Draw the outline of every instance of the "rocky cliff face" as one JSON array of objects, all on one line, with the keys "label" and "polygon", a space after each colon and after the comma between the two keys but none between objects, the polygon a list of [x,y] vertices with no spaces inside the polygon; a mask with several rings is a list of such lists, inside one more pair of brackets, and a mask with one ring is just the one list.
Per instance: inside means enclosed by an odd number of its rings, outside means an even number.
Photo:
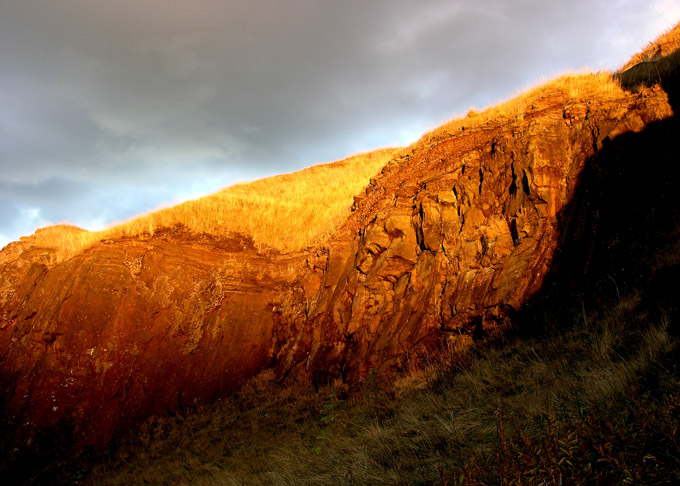
[{"label": "rocky cliff face", "polygon": [[386,166],[356,200],[353,214],[324,247],[292,255],[258,253],[247,240],[190,235],[179,228],[162,230],[149,238],[104,241],[63,263],[54,263],[47,248],[37,248],[30,239],[7,246],[0,255],[0,389],[5,425],[19,443],[29,445],[46,430],[68,431],[77,446],[106,444],[113,435],[145,416],[223,396],[265,367],[274,366],[279,374],[321,383],[339,377],[353,383],[372,369],[389,370],[423,358],[442,345],[460,347],[507,327],[509,312],[522,306],[541,286],[556,253],[563,209],[573,197],[588,160],[610,140],[623,133],[641,131],[648,123],[673,115],[666,94],[659,86],[605,101],[548,92],[516,117],[438,132]]},{"label": "rocky cliff face", "polygon": [[143,240],[124,239],[102,243],[61,264],[50,266],[46,251],[30,247],[30,241],[10,245],[3,253],[2,322],[0,333],[2,401],[20,439],[29,444],[35,432],[64,424],[82,445],[107,443],[113,433],[142,417],[174,407],[192,405],[224,395],[273,361],[277,347],[271,303],[291,282],[301,259],[294,256],[268,257],[258,254],[246,240],[216,240],[209,237],[195,237],[178,230],[168,230]]},{"label": "rocky cliff face", "polygon": [[[508,311],[519,308],[538,290],[551,266],[560,236],[561,212],[572,199],[587,161],[608,141],[623,133],[640,131],[651,121],[672,116],[665,93],[659,89],[603,103],[590,99],[571,100],[547,95],[514,121],[504,124],[489,123],[469,130],[463,126],[455,133],[443,133],[426,141],[402,159],[391,162],[356,201],[356,209],[340,236],[326,248],[323,269],[302,276],[288,295],[291,311],[285,315],[286,329],[292,330],[278,359],[278,371],[301,373],[321,382],[340,377],[352,382],[371,370],[405,365],[408,360],[419,360],[444,343],[458,348],[508,325]],[[585,233],[593,228],[571,228]]]}]

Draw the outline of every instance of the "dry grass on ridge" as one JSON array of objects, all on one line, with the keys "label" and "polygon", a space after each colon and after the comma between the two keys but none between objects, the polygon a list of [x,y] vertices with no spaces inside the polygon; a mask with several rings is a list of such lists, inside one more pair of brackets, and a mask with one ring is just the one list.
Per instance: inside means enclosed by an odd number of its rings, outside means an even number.
[{"label": "dry grass on ridge", "polygon": [[221,235],[236,233],[250,236],[258,247],[268,246],[283,251],[294,251],[304,248],[334,229],[347,217],[354,195],[359,193],[376,173],[392,158],[394,149],[380,149],[372,152],[356,155],[342,161],[314,166],[297,172],[267,178],[248,183],[234,185],[211,195],[152,213],[111,229],[115,234],[138,235],[159,228],[182,224],[194,232]]},{"label": "dry grass on ridge", "polygon": [[633,56],[619,71],[622,72],[642,62],[646,62],[655,61],[670,54],[680,47],[680,22],[676,26],[670,29],[655,40],[651,42],[641,51]]},{"label": "dry grass on ridge", "polygon": [[430,140],[458,131],[464,126],[466,130],[477,128],[490,123],[503,124],[514,121],[521,122],[530,111],[543,100],[550,98],[561,99],[571,103],[581,100],[595,100],[603,102],[628,96],[619,83],[610,72],[586,73],[565,74],[549,80],[539,82],[536,86],[528,88],[509,100],[478,111],[471,108],[466,117],[456,118],[425,134],[415,145],[425,144]]},{"label": "dry grass on ridge", "polygon": [[[206,233],[221,236],[237,233],[251,237],[258,248],[270,247],[282,251],[296,251],[316,243],[336,229],[348,215],[352,200],[368,183],[369,179],[402,149],[383,149],[353,156],[341,161],[315,166],[296,172],[229,187],[214,194],[151,213],[102,231],[95,232],[81,231],[62,225],[42,231],[35,236],[37,244],[56,248],[58,261],[64,260],[103,239],[130,236],[152,235],[156,229],[182,224],[194,233]],[[426,134],[408,149],[425,144],[430,140],[458,130],[478,127],[491,123],[521,122],[534,105],[549,97],[571,101],[584,100],[604,101],[623,98],[628,95],[611,73],[600,72],[584,74],[569,74],[548,81],[517,96],[510,100],[479,112],[471,110],[466,117],[453,120]]]},{"label": "dry grass on ridge", "polygon": [[[139,236],[152,234],[156,229],[183,224],[192,232],[219,235],[238,233],[250,236],[259,248],[270,247],[283,251],[295,251],[311,245],[332,232],[347,216],[352,200],[368,182],[395,154],[396,149],[382,149],[348,158],[331,164],[319,165],[297,172],[230,187],[209,196],[148,214],[103,231],[90,232],[62,225],[44,229],[35,235],[34,240],[38,245],[56,248],[58,260],[66,259],[102,239],[124,236]],[[549,97],[556,97],[574,101],[581,99],[604,101],[627,96],[612,73],[601,72],[593,74],[568,74],[542,83],[536,87],[528,89],[511,99],[479,112],[471,110],[467,116],[450,121],[427,133],[410,148],[425,144],[431,139],[444,136],[460,129],[480,127],[488,123],[506,123],[512,121],[522,121],[533,105]],[[631,58],[621,71],[641,62],[656,60],[673,52],[680,46],[680,23]]]},{"label": "dry grass on ridge", "polygon": [[221,236],[237,233],[250,236],[259,248],[270,247],[283,251],[296,251],[313,243],[335,229],[348,215],[353,199],[368,183],[370,179],[393,157],[395,149],[380,149],[369,153],[359,154],[337,162],[317,165],[303,170],[228,187],[211,195],[156,211],[102,231],[91,232],[64,225],[46,228],[35,234],[36,244],[56,248],[58,260],[66,259],[102,239],[130,236],[152,235],[156,229],[181,224],[194,233],[206,233]]},{"label": "dry grass on ridge", "polygon": [[[582,99],[605,101],[627,96],[616,75],[642,62],[658,61],[680,49],[680,22],[635,55],[616,73],[605,72],[589,73],[571,73],[558,76],[552,79],[539,81],[535,86],[526,88],[511,99],[479,111],[470,109],[466,117],[458,117],[425,134],[416,144],[420,144],[448,132],[458,130],[463,126],[467,129],[481,126],[490,122],[504,123],[513,120],[521,120],[530,110],[532,105],[548,97],[563,97],[570,101]],[[667,61],[673,64],[672,68],[676,67],[675,58]]]}]

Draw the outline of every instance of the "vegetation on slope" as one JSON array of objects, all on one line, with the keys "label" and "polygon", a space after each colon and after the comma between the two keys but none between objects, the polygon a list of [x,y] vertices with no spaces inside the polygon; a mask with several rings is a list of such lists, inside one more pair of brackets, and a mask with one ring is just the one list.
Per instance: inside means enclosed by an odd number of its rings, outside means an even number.
[{"label": "vegetation on slope", "polygon": [[[92,232],[65,225],[54,226],[40,230],[34,236],[33,244],[56,249],[56,261],[62,261],[103,239],[150,236],[160,228],[182,225],[192,232],[223,236],[236,234],[251,238],[258,249],[271,248],[284,252],[297,251],[321,241],[341,225],[348,215],[352,202],[352,196],[359,194],[373,176],[389,161],[396,156],[399,149],[382,149],[353,156],[341,161],[314,166],[301,171],[228,187],[214,194],[151,213],[102,231]],[[465,127],[469,129],[491,123],[504,123],[510,120],[521,122],[525,114],[534,108],[532,104],[549,97],[573,99],[587,97],[603,102],[625,96],[619,83],[608,73],[588,73],[555,78],[508,101],[480,112],[471,111],[467,117],[451,121],[428,133],[410,147],[401,151],[414,150],[437,138]]]},{"label": "vegetation on slope", "polygon": [[446,123],[432,131],[427,133],[411,147],[424,145],[438,138],[458,131],[481,127],[488,124],[501,124],[509,122],[522,122],[525,116],[534,110],[539,101],[551,98],[568,103],[573,100],[590,99],[596,102],[605,103],[612,100],[623,98],[627,95],[618,81],[611,73],[605,72],[590,73],[586,72],[575,74],[566,74],[540,83],[536,86],[528,89],[509,100],[479,111],[471,109],[464,118],[457,118]]},{"label": "vegetation on slope", "polygon": [[374,175],[393,157],[395,149],[381,149],[357,155],[333,163],[317,165],[294,173],[275,176],[249,183],[234,185],[208,196],[156,211],[102,231],[91,232],[64,225],[55,226],[41,230],[34,235],[36,245],[57,248],[57,260],[63,260],[101,240],[128,236],[139,237],[151,235],[159,228],[182,225],[192,232],[223,236],[236,234],[251,238],[258,248],[272,248],[282,251],[297,251],[328,235],[346,219],[353,201],[352,197],[360,192]]},{"label": "vegetation on slope", "polygon": [[471,110],[466,117],[453,120],[426,134],[407,149],[383,149],[356,155],[340,161],[315,166],[295,172],[228,187],[214,194],[150,213],[102,231],[86,231],[69,225],[58,225],[39,230],[33,237],[33,244],[56,249],[56,262],[69,258],[100,240],[124,237],[141,237],[153,235],[156,230],[181,225],[195,234],[205,233],[217,236],[238,235],[252,239],[258,249],[271,248],[284,252],[297,251],[322,241],[341,225],[348,216],[354,195],[358,195],[376,173],[400,151],[406,152],[426,145],[436,139],[460,130],[478,127],[491,123],[521,122],[539,101],[552,97],[570,100],[588,97],[601,103],[626,96],[620,84],[609,72],[564,75],[548,81],[505,102],[478,112]]},{"label": "vegetation on slope", "polygon": [[655,40],[649,43],[643,50],[636,54],[621,68],[619,72],[623,72],[640,63],[647,62],[656,61],[663,57],[667,56],[680,47],[680,23],[660,36]]},{"label": "vegetation on slope", "polygon": [[[214,194],[144,215],[102,231],[91,232],[65,225],[59,225],[44,229],[34,235],[34,244],[57,249],[56,261],[66,259],[100,240],[128,236],[152,235],[158,228],[182,225],[194,233],[207,233],[218,236],[237,234],[252,238],[258,249],[268,247],[283,251],[296,251],[314,244],[334,231],[346,218],[354,196],[368,183],[369,178],[378,172],[396,153],[396,149],[383,149],[353,156],[341,161],[315,166],[301,171],[228,187]],[[488,123],[500,123],[512,120],[521,121],[533,108],[533,104],[542,99],[555,96],[570,99],[586,97],[602,102],[623,96],[621,84],[628,88],[643,76],[647,85],[659,78],[658,70],[675,69],[676,63],[662,59],[680,46],[680,23],[632,58],[615,76],[607,72],[565,75],[546,82],[507,101],[481,111],[471,110],[466,117],[453,120],[426,134],[408,149],[413,149],[460,129],[478,127]],[[640,63],[646,63],[637,68],[646,72],[629,73],[627,78],[621,79],[621,73]],[[663,64],[650,63],[661,59]]]}]

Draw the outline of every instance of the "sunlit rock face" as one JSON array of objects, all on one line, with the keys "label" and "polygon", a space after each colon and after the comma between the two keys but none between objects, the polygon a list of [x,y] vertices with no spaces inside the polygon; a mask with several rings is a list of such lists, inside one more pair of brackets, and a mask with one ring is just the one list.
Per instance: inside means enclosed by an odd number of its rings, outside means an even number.
[{"label": "sunlit rock face", "polygon": [[564,210],[569,205],[588,161],[608,141],[623,133],[641,131],[648,123],[673,115],[665,92],[658,87],[604,101],[547,94],[516,116],[436,133],[388,164],[355,201],[354,211],[344,225],[322,246],[295,254],[260,252],[245,238],[219,239],[170,228],[144,238],[105,240],[64,262],[56,263],[50,248],[38,247],[29,239],[7,246],[0,255],[0,397],[5,429],[17,444],[30,445],[52,430],[69,437],[72,447],[101,446],[145,416],[224,397],[263,368],[273,367],[282,378],[321,383],[340,378],[354,384],[372,369],[387,371],[427,358],[443,345],[456,350],[506,327],[511,310],[520,308],[540,289],[557,251]]},{"label": "sunlit rock face", "polygon": [[[508,314],[531,298],[541,287],[557,249],[563,212],[573,197],[583,171],[590,158],[610,140],[623,133],[641,131],[649,122],[673,115],[665,93],[659,88],[643,95],[632,95],[606,102],[588,99],[571,100],[546,95],[510,124],[488,123],[472,129],[462,126],[454,133],[439,133],[402,158],[389,163],[367,189],[365,196],[355,198],[356,210],[339,235],[324,251],[325,271],[302,276],[288,299],[298,304],[285,317],[290,334],[277,362],[281,373],[297,372],[321,383],[339,377],[352,382],[371,370],[407,366],[409,361],[427,359],[442,343],[456,349],[482,337],[499,332],[508,322]],[[590,231],[576,225],[576,231]]]},{"label": "sunlit rock face", "polygon": [[270,363],[275,357],[277,338],[270,304],[290,284],[290,269],[296,265],[296,257],[263,258],[244,240],[216,240],[169,230],[144,240],[127,239],[103,242],[65,262],[54,266],[24,260],[25,251],[15,260],[8,258],[3,262],[9,278],[4,282],[0,347],[2,354],[3,405],[19,426],[22,439],[30,442],[33,432],[68,421],[78,442],[95,445],[107,442],[113,433],[152,413],[161,413],[173,407],[195,405],[227,394]]}]

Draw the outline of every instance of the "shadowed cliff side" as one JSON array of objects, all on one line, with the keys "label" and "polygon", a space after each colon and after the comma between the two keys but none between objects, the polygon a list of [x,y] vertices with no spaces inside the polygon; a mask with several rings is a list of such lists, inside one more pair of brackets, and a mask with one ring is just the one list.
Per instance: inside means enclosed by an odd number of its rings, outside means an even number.
[{"label": "shadowed cliff side", "polygon": [[[644,290],[642,301],[653,320],[659,320],[662,312],[671,326],[669,330],[677,334],[680,288],[680,191],[680,148],[676,142],[680,127],[677,114],[680,109],[680,50],[664,58],[639,65],[618,74],[626,88],[634,93],[659,84],[667,94],[674,113],[670,118],[650,123],[639,133],[625,133],[617,137],[603,139],[603,146],[587,164],[573,199],[561,215],[562,229],[553,266],[540,296],[530,307],[557,313],[576,304],[586,310],[603,308],[618,303],[623,296]],[[527,334],[536,333],[544,323],[544,318],[528,309],[520,316]]]}]

